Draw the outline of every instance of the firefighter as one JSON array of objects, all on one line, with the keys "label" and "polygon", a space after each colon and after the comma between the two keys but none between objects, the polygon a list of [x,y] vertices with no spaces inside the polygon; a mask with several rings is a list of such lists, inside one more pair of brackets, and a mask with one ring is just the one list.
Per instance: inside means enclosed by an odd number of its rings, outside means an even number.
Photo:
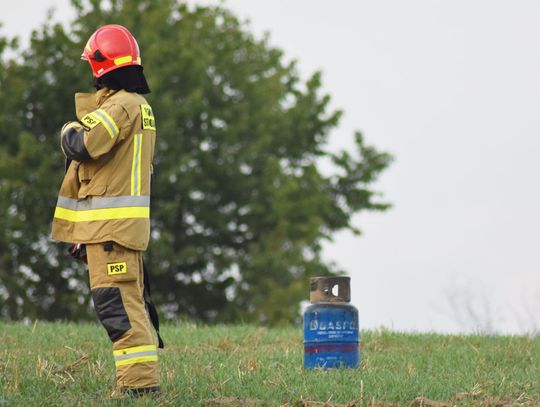
[{"label": "firefighter", "polygon": [[61,131],[61,147],[66,157],[66,172],[60,190],[52,226],[52,239],[73,244],[72,254],[87,257],[91,293],[97,316],[113,343],[117,385],[122,392],[137,396],[142,394],[159,392],[158,347],[163,347],[157,331],[155,309],[149,300],[143,269],[142,253],[148,246],[150,224],[149,213],[150,189],[156,130],[153,110],[142,95],[150,92],[142,67],[138,44],[127,28],[119,25],[104,25],[94,32],[84,49],[81,58],[88,61],[92,71],[97,92],[89,94],[77,93],[75,99],[77,120],[65,124]]}]

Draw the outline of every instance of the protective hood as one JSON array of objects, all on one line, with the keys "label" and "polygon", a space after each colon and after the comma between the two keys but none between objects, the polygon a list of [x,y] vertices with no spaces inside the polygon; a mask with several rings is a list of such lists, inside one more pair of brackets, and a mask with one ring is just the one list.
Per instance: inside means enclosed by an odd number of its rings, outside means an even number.
[{"label": "protective hood", "polygon": [[124,90],[128,92],[134,92],[140,94],[147,94],[151,92],[143,72],[142,66],[138,65],[132,65],[130,66],[122,67],[109,72],[98,78],[94,78],[94,84],[97,90],[105,87],[114,90]]}]

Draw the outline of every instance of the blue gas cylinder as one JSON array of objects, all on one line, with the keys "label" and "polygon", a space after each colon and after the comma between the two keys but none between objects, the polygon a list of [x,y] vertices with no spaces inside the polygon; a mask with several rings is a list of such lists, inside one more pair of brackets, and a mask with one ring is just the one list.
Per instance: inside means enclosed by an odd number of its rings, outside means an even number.
[{"label": "blue gas cylinder", "polygon": [[358,368],[360,360],[360,341],[358,311],[350,302],[350,277],[315,277],[310,280],[311,285],[310,300],[312,305],[308,306],[304,313],[304,368],[308,369],[317,367],[328,368],[340,367],[351,368]]}]

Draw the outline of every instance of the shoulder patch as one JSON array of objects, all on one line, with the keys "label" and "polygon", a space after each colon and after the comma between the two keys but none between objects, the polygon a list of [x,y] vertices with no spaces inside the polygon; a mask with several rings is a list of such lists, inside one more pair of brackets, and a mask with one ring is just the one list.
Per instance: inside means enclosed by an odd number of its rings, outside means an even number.
[{"label": "shoulder patch", "polygon": [[103,109],[98,109],[84,116],[81,120],[81,122],[86,129],[90,130],[99,124],[101,124],[104,126],[111,138],[114,138],[119,133],[119,129],[113,118]]},{"label": "shoulder patch", "polygon": [[140,105],[141,111],[142,129],[149,130],[156,130],[155,125],[155,120],[151,106],[147,104],[142,104]]},{"label": "shoulder patch", "polygon": [[98,125],[101,121],[95,116],[93,112],[86,114],[81,120],[81,122],[85,128],[89,130],[93,128]]}]

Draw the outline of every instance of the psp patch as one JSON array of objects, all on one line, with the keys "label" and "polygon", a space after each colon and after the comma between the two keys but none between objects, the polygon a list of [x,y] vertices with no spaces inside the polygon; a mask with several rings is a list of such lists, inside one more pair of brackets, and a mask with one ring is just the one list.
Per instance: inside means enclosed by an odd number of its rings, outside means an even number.
[{"label": "psp patch", "polygon": [[127,273],[127,266],[126,262],[120,262],[116,263],[108,263],[107,265],[107,269],[108,275],[114,275],[123,274]]},{"label": "psp patch", "polygon": [[140,105],[141,109],[142,129],[152,130],[156,131],[155,124],[155,120],[151,106],[147,104],[142,104]]},{"label": "psp patch", "polygon": [[85,115],[81,120],[82,125],[85,127],[89,130],[93,129],[96,126],[100,123],[101,123],[101,121],[93,112]]}]

